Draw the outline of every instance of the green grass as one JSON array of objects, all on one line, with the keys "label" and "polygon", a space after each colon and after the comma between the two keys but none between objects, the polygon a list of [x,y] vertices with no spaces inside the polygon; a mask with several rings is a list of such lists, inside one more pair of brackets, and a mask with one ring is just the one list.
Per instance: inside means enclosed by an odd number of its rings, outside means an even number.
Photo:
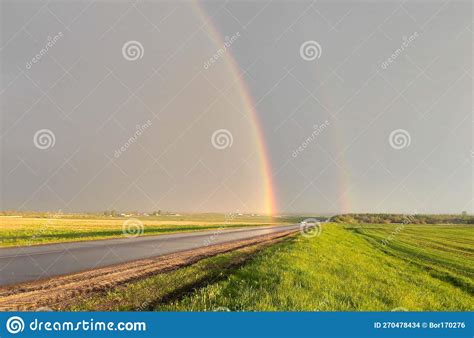
[{"label": "green grass", "polygon": [[190,267],[145,279],[114,290],[105,295],[97,296],[77,303],[73,309],[147,310],[170,311],[211,311],[221,308],[227,308],[233,311],[388,311],[398,308],[416,311],[453,311],[474,309],[473,285],[474,269],[473,257],[474,241],[472,227],[459,225],[407,225],[397,229],[397,225],[371,225],[353,226],[334,224],[326,224],[320,236],[309,238],[299,236],[273,246],[253,255],[241,251],[206,259]]},{"label": "green grass", "polygon": [[[385,253],[416,265],[434,277],[443,280],[449,280],[452,284],[461,286],[471,294],[474,294],[474,284],[473,280],[474,274],[474,225],[397,225],[393,226],[366,226],[362,228],[349,228],[366,238],[369,242],[382,245]],[[395,237],[390,240],[391,236]]]}]

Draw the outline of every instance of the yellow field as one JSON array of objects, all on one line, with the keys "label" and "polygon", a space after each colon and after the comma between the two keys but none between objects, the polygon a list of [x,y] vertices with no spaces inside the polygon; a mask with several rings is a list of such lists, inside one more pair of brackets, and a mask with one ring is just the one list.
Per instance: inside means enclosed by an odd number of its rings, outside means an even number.
[{"label": "yellow field", "polygon": [[11,246],[28,245],[58,242],[85,240],[126,236],[131,235],[147,235],[199,230],[251,226],[281,224],[282,220],[275,221],[263,216],[242,216],[228,217],[224,215],[190,216],[167,216],[130,218],[126,217],[107,217],[87,218],[86,216],[74,218],[70,215],[53,215],[49,217],[20,217],[4,216],[0,217],[0,246]]}]

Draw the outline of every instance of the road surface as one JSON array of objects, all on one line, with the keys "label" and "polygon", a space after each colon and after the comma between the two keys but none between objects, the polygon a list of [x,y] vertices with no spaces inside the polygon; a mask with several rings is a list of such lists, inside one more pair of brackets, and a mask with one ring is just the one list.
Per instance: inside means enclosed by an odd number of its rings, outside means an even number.
[{"label": "road surface", "polygon": [[116,264],[199,248],[207,245],[220,244],[232,241],[252,238],[257,236],[298,229],[300,225],[290,225],[286,226],[274,226],[256,227],[228,230],[216,230],[181,233],[166,235],[88,241],[52,244],[26,247],[0,248],[0,286],[32,281],[103,267]]}]

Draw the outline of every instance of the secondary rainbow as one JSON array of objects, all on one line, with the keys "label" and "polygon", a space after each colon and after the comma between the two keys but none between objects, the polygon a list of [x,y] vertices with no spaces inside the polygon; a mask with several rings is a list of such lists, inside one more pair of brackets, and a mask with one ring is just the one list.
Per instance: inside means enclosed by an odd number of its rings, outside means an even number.
[{"label": "secondary rainbow", "polygon": [[[273,215],[277,212],[277,207],[271,171],[270,160],[265,143],[264,133],[261,127],[258,115],[252,98],[239,71],[239,66],[230,52],[225,58],[224,62],[229,66],[229,70],[236,81],[243,105],[252,118],[253,124],[253,133],[255,137],[258,149],[258,153],[263,180],[265,200],[264,203],[265,209],[265,213],[269,215]],[[215,27],[203,8],[200,5],[197,1],[193,1],[192,4],[198,16],[204,23],[213,41],[218,47],[224,40]]]}]

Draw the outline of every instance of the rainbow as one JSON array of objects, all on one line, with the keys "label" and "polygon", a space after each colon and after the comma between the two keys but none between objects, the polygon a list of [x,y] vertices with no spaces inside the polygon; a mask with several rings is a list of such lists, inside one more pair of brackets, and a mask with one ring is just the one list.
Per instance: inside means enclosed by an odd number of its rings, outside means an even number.
[{"label": "rainbow", "polygon": [[[338,193],[338,202],[337,207],[339,208],[334,212],[343,213],[349,213],[351,209],[351,201],[352,201],[350,188],[350,178],[347,173],[349,171],[349,167],[345,157],[343,156],[339,159],[339,164],[337,167],[337,174],[338,178],[336,182]],[[332,126],[330,134],[334,150],[334,154],[338,155],[342,152],[344,148],[341,142],[342,138],[341,131],[337,126]],[[324,104],[329,110],[334,111],[331,103],[332,101],[328,99],[324,86],[320,90],[322,100]],[[316,66],[314,69],[314,76],[321,79],[321,75],[317,71]]]},{"label": "rainbow", "polygon": [[[338,177],[339,203],[339,210],[336,210],[340,213],[349,213],[351,209],[351,186],[349,183],[350,179],[347,174],[348,170],[349,171],[347,162],[343,155],[339,162],[338,171]],[[340,132],[338,128],[334,128],[333,137],[333,142],[335,145],[336,150],[338,150],[337,154],[342,151],[343,147],[340,141],[342,138]]]},{"label": "rainbow", "polygon": [[[257,111],[251,95],[239,71],[239,66],[230,52],[224,59],[229,68],[229,70],[236,81],[243,106],[251,117],[253,128],[253,134],[255,138],[258,149],[257,150],[260,162],[261,174],[263,178],[264,190],[264,204],[265,208],[264,212],[268,215],[272,216],[276,213],[277,207],[271,170],[270,159],[265,142],[264,132],[261,127]],[[212,23],[212,20],[201,7],[198,1],[193,1],[192,4],[198,16],[204,23],[208,30],[208,32],[216,46],[220,49],[220,45],[224,39],[219,33],[216,28]]]}]

